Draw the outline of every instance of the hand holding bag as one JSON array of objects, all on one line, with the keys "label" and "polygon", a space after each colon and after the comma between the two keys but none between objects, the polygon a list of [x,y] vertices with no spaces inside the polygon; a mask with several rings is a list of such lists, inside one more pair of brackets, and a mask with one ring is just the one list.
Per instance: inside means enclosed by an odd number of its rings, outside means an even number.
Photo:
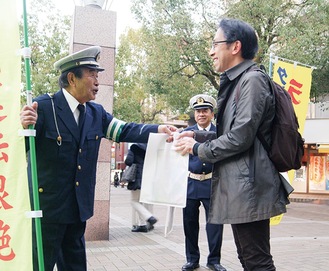
[{"label": "hand holding bag", "polygon": [[133,164],[125,169],[122,175],[122,181],[129,182],[135,182],[137,170],[137,164],[133,163]]}]

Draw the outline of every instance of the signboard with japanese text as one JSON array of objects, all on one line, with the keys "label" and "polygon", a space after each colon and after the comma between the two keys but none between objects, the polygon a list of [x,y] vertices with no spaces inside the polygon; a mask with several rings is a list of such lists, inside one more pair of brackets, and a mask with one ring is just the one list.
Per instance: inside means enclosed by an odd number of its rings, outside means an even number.
[{"label": "signboard with japanese text", "polygon": [[297,65],[290,63],[284,62],[279,60],[274,64],[273,75],[273,80],[285,88],[289,93],[292,99],[293,104],[298,120],[300,128],[299,127],[299,131],[302,135],[303,133],[308,107],[310,92],[312,77],[312,69],[308,67]]},{"label": "signboard with japanese text", "polygon": [[[299,131],[302,135],[303,133],[308,107],[309,99],[312,77],[312,69],[308,67],[302,66],[296,64],[288,63],[280,60],[274,63],[273,72],[273,80],[277,83],[284,87],[289,93],[291,97],[292,101],[299,124]],[[280,215],[275,217],[271,218],[271,225],[275,225],[279,224],[281,220],[283,215]],[[294,175],[294,171],[289,171],[288,173],[284,173],[286,179],[292,180]]]},{"label": "signboard with japanese text", "polygon": [[16,1],[8,0],[0,0],[0,270],[13,270],[28,271],[32,270],[32,233],[31,218],[26,218],[26,212],[30,212],[30,206],[26,166],[26,158],[24,141],[24,137],[18,135],[19,128],[21,129],[19,113],[21,106],[20,107],[21,58],[19,54],[20,47],[19,40],[19,28],[16,4]]}]

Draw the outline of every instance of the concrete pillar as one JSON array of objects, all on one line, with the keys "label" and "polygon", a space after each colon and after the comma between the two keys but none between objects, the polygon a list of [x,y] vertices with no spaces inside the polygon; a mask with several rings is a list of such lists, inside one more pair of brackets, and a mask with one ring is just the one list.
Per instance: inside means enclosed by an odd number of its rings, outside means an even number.
[{"label": "concrete pillar", "polygon": [[[101,67],[106,69],[99,74],[100,87],[95,102],[103,105],[106,111],[112,112],[113,106],[114,65],[116,40],[116,12],[104,10],[90,6],[81,7],[76,5],[72,23],[72,27],[70,47],[70,52],[75,52],[94,45],[99,45],[102,49],[99,62]],[[94,216],[87,221],[86,240],[109,240],[109,235],[110,185],[111,161],[111,144],[108,140],[102,139],[97,166],[96,192],[95,199]]]}]

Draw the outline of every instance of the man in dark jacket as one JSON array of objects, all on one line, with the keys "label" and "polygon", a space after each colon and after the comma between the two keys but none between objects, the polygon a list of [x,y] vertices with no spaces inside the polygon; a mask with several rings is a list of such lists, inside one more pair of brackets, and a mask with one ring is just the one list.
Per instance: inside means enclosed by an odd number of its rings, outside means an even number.
[{"label": "man in dark jacket", "polygon": [[[40,201],[40,207],[43,212],[43,216],[41,220],[44,258],[46,271],[52,271],[56,262],[59,271],[87,271],[84,235],[87,220],[93,215],[97,160],[101,139],[105,138],[118,142],[147,142],[150,132],[162,132],[171,133],[170,129],[175,130],[175,128],[162,125],[147,125],[131,123],[126,123],[115,118],[111,114],[107,113],[101,105],[89,101],[94,100],[99,89],[98,73],[104,70],[99,65],[98,60],[100,53],[100,47],[93,46],[63,58],[55,63],[55,68],[61,72],[59,80],[60,90],[53,95],[43,95],[37,98],[31,106],[24,106],[21,112],[21,125],[26,128],[30,125],[35,125],[36,135],[35,139],[36,145],[37,168],[39,184],[38,190]],[[38,270],[37,250],[34,243],[34,270]]]},{"label": "man in dark jacket", "polygon": [[114,179],[114,186],[117,187],[119,186],[119,179],[118,172],[115,172]]},{"label": "man in dark jacket", "polygon": [[242,21],[234,19],[222,19],[214,38],[212,47],[209,53],[213,61],[215,71],[220,73],[220,90],[218,94],[218,106],[219,110],[217,118],[216,134],[200,134],[199,131],[187,132],[181,135],[182,139],[178,140],[176,148],[184,154],[188,152],[197,156],[204,162],[214,163],[212,182],[212,190],[209,223],[231,224],[239,259],[244,270],[263,271],[276,271],[270,249],[270,218],[286,212],[287,197],[281,183],[279,175],[262,144],[257,137],[257,130],[262,133],[270,146],[271,143],[271,128],[275,113],[275,100],[272,93],[268,76],[258,70],[252,70],[257,65],[252,61],[258,50],[258,39],[255,30],[248,24]]},{"label": "man in dark jacket", "polygon": [[[182,267],[182,271],[191,271],[199,267],[200,253],[198,244],[199,234],[199,209],[201,202],[205,210],[206,220],[207,222],[208,220],[210,201],[212,170],[213,165],[210,163],[204,163],[196,156],[189,154],[189,171],[187,193],[187,199],[186,206],[183,210],[183,220],[185,239],[185,250],[187,263]],[[216,129],[212,122],[214,115],[213,111],[217,104],[215,99],[208,95],[200,94],[190,98],[190,105],[194,110],[194,117],[196,124],[185,129],[185,131],[203,130],[206,131],[216,131]],[[206,230],[209,250],[209,254],[207,260],[207,267],[212,270],[221,271],[226,271],[226,269],[220,264],[223,228],[223,224],[213,224],[206,222]]]},{"label": "man in dark jacket", "polygon": [[147,144],[143,143],[136,144],[132,144],[128,152],[125,162],[126,165],[131,166],[132,164],[136,164],[137,169],[135,181],[128,183],[127,189],[131,191],[132,218],[133,226],[131,232],[147,232],[154,229],[154,225],[158,220],[152,215],[153,206],[150,204],[142,203],[139,201],[140,197],[140,193],[142,181],[143,170]]}]

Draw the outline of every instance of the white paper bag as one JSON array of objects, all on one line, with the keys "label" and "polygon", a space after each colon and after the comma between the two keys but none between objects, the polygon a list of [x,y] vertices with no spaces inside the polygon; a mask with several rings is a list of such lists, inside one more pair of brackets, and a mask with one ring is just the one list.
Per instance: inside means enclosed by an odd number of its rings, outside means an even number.
[{"label": "white paper bag", "polygon": [[160,205],[164,205],[184,208],[186,206],[187,186],[188,169],[189,155],[182,155],[174,150],[174,143],[167,143],[166,140],[168,136],[164,134],[157,134],[151,133],[149,137],[144,163],[140,201],[141,202]]},{"label": "white paper bag", "polygon": [[168,237],[169,235],[173,230],[173,223],[175,211],[175,207],[169,206],[168,206],[165,225],[164,234],[165,237]]}]

